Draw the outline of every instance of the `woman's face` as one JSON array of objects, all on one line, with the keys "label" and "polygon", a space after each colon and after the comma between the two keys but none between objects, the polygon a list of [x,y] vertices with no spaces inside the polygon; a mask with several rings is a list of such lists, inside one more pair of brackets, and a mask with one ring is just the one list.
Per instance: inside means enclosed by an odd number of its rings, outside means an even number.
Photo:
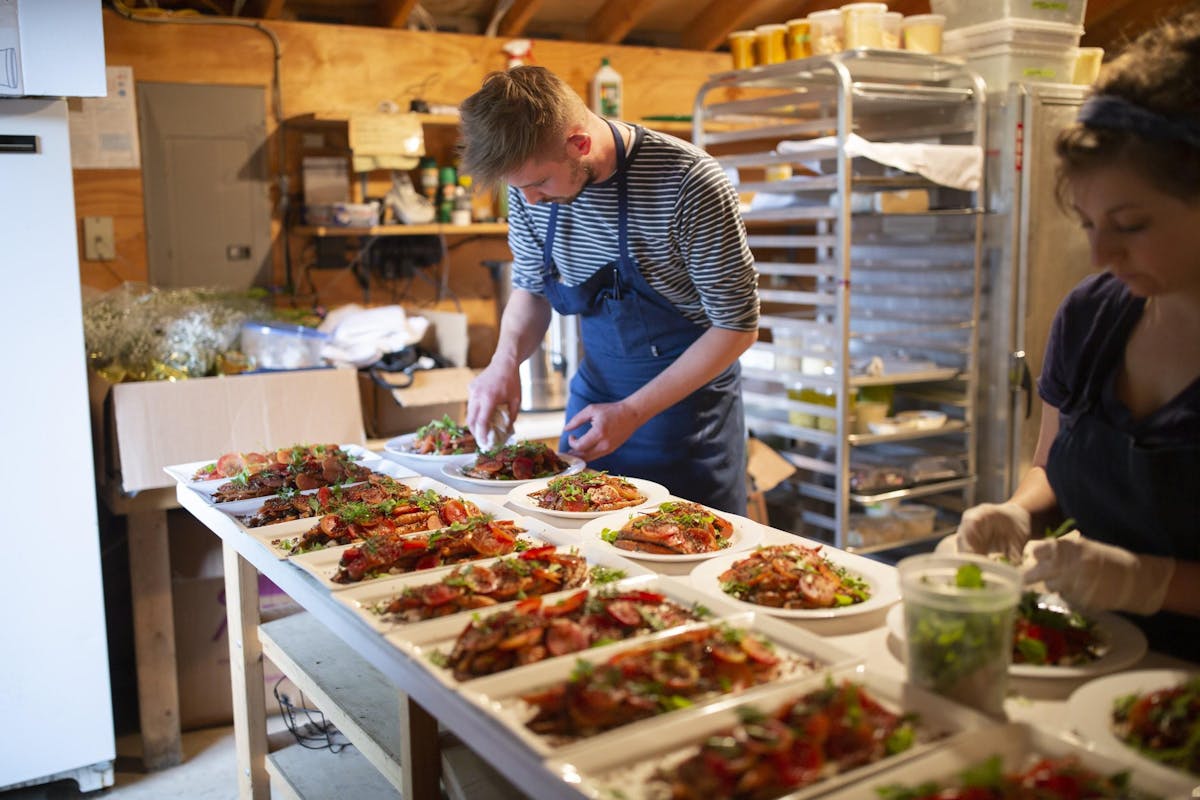
[{"label": "woman's face", "polygon": [[1107,270],[1124,283],[1134,295],[1145,297],[1183,292],[1200,294],[1200,197],[1189,203],[1158,190],[1134,170],[1125,166],[1115,165],[1091,168],[1071,176],[1070,185],[1073,205],[1089,238],[1094,267]]}]

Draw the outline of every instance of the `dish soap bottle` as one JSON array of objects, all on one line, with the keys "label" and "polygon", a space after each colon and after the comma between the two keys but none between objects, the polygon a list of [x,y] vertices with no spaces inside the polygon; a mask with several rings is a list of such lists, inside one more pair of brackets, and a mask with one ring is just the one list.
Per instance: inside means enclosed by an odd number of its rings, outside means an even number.
[{"label": "dish soap bottle", "polygon": [[620,117],[622,112],[622,96],[623,84],[621,75],[610,65],[609,59],[605,56],[602,60],[601,66],[594,75],[591,82],[591,106],[593,111],[601,116],[616,118]]}]

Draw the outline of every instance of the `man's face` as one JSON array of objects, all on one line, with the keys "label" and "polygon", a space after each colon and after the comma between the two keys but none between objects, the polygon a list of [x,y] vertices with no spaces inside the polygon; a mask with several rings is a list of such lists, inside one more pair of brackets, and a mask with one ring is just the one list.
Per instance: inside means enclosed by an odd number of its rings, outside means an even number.
[{"label": "man's face", "polygon": [[586,186],[595,181],[594,171],[583,155],[568,146],[563,157],[558,159],[532,158],[505,178],[508,184],[521,190],[527,202],[534,204],[559,203],[570,203],[578,197]]}]

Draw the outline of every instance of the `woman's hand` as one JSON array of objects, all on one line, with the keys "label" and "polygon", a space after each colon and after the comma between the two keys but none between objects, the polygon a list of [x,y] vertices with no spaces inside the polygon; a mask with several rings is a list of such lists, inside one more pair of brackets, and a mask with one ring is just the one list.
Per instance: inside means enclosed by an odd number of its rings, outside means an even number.
[{"label": "woman's hand", "polygon": [[975,506],[964,512],[957,531],[957,546],[960,551],[983,554],[1000,553],[1013,565],[1021,562],[1023,549],[1031,535],[1031,514],[1021,505],[1010,501],[1000,504],[986,503]]},{"label": "woman's hand", "polygon": [[1026,557],[1032,565],[1024,573],[1024,583],[1044,582],[1048,589],[1059,593],[1070,602],[1092,609],[1122,610],[1145,615],[1154,614],[1162,608],[1175,567],[1174,559],[1140,554],[1084,538],[1077,530],[1062,537],[1031,542],[1026,550]]}]

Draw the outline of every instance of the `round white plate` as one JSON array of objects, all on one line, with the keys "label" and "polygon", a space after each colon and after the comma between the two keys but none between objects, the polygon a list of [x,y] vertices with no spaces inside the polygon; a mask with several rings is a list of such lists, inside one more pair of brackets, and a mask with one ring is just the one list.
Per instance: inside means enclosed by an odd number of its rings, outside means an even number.
[{"label": "round white plate", "polygon": [[[1009,674],[1015,677],[1073,679],[1097,677],[1126,668],[1140,660],[1147,651],[1147,641],[1142,631],[1129,621],[1119,615],[1099,611],[1089,613],[1109,642],[1108,650],[1097,660],[1084,664],[1072,666],[1048,666],[1024,664],[1011,664]],[[902,605],[897,605],[887,613],[886,622],[890,634],[902,643],[906,640]]]},{"label": "round white plate", "polygon": [[454,454],[450,455],[428,454],[423,454],[411,452],[412,445],[416,438],[416,432],[394,437],[386,442],[384,448],[385,453],[398,458],[411,460],[427,464],[438,463],[448,463],[473,459],[477,453]]},{"label": "round white plate", "polygon": [[[529,495],[534,492],[545,489],[550,482],[557,478],[545,478],[530,482],[524,482],[510,491],[506,500],[523,511],[557,517],[577,519],[593,519],[617,512],[609,511],[594,511],[572,512],[542,508]],[[618,512],[635,510],[657,505],[670,497],[670,492],[664,485],[638,478],[626,477],[625,480],[634,485],[647,500],[634,506],[618,509]]]},{"label": "round white plate", "polygon": [[724,592],[721,587],[720,575],[727,570],[737,561],[747,557],[748,553],[732,553],[697,566],[690,575],[693,586],[725,598],[745,608],[783,618],[806,619],[823,619],[857,615],[880,610],[900,601],[899,586],[892,567],[858,556],[844,556],[837,550],[825,547],[821,553],[832,563],[865,580],[870,587],[871,597],[862,603],[825,609],[788,609],[771,607],[740,600]]},{"label": "round white plate", "polygon": [[[495,487],[501,486],[526,485],[543,478],[533,478],[525,480],[507,479],[483,479],[471,477],[463,474],[462,470],[475,462],[473,457],[464,460],[460,458],[455,461],[444,464],[441,471],[444,475],[457,480],[479,485]],[[577,473],[586,467],[586,462],[574,455],[558,453],[558,457],[567,463],[568,467],[550,478]]]},{"label": "round white plate", "polygon": [[1114,701],[1123,696],[1135,693],[1139,694],[1176,685],[1188,679],[1193,673],[1175,669],[1134,670],[1105,676],[1086,683],[1071,694],[1068,703],[1068,717],[1071,727],[1094,749],[1127,762],[1136,762],[1136,770],[1150,772],[1177,780],[1182,774],[1200,783],[1200,777],[1168,767],[1145,756],[1116,737],[1111,728],[1111,715]]},{"label": "round white plate", "polygon": [[739,551],[744,551],[757,545],[763,537],[763,530],[758,524],[740,516],[705,507],[710,512],[727,520],[732,524],[733,530],[728,547],[712,552],[689,554],[661,554],[640,552],[619,548],[600,537],[603,529],[619,529],[632,517],[657,509],[657,504],[639,509],[624,509],[597,517],[584,524],[579,530],[585,542],[635,560],[663,562],[686,562],[718,558]]}]

